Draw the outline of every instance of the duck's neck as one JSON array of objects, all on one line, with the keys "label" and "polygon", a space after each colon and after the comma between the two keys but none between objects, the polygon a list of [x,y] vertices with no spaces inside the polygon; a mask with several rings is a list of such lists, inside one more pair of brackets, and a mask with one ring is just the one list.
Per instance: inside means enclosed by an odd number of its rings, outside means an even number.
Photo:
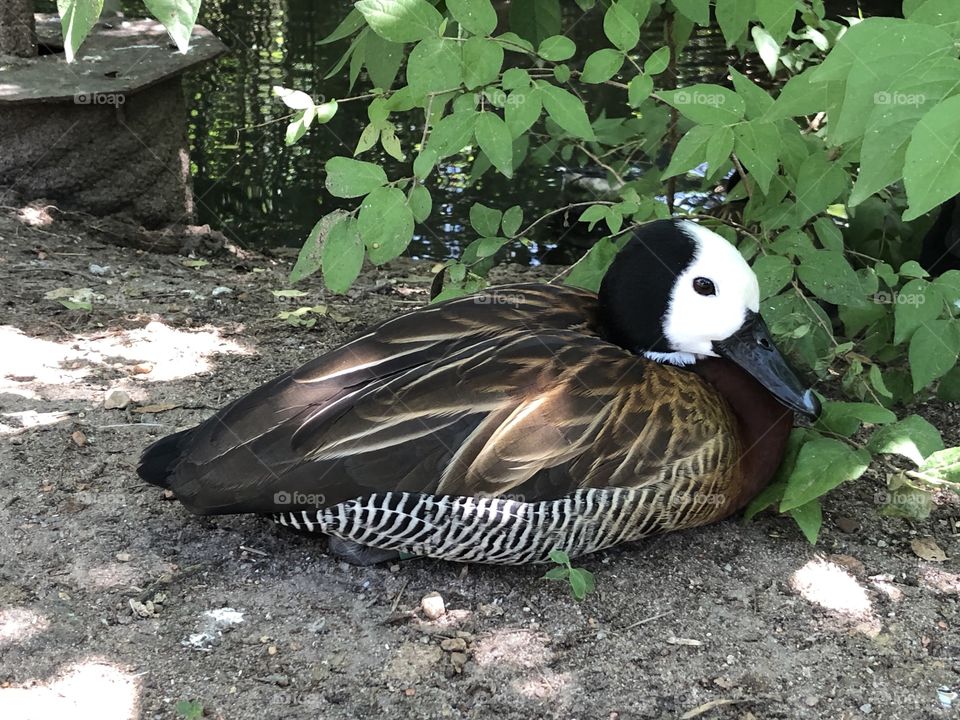
[{"label": "duck's neck", "polygon": [[759,382],[731,361],[719,358],[707,358],[698,361],[690,369],[712,384],[731,406],[737,418],[743,452],[740,463],[740,476],[742,480],[735,497],[731,499],[728,506],[731,513],[743,507],[769,483],[781,463],[793,422],[793,412],[778,402]]}]

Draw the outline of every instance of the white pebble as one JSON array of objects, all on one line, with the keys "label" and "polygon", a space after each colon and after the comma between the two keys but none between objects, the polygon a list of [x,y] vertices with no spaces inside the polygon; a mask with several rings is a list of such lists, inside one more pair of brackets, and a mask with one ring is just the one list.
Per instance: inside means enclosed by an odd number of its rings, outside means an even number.
[{"label": "white pebble", "polygon": [[444,601],[440,593],[432,592],[422,598],[421,603],[421,608],[425,616],[431,620],[435,620],[444,615],[446,611]]}]

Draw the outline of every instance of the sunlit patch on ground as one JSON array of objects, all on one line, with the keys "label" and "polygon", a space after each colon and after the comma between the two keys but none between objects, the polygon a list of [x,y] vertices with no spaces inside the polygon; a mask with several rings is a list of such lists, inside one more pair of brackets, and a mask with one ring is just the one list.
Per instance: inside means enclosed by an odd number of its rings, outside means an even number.
[{"label": "sunlit patch on ground", "polygon": [[554,656],[549,647],[549,638],[541,633],[507,628],[493,632],[479,641],[475,647],[474,660],[478,666],[489,668],[505,666],[516,669],[516,679],[510,684],[513,690],[523,696],[555,703],[568,701],[576,683],[571,673],[557,673],[548,666]]},{"label": "sunlit patch on ground", "polygon": [[34,428],[59,423],[70,417],[70,413],[61,411],[47,412],[38,412],[34,409],[0,414],[0,435],[13,434]]},{"label": "sunlit patch on ground", "polygon": [[11,644],[22,642],[46,630],[49,626],[49,622],[45,616],[27,608],[14,607],[0,610],[0,647]]},{"label": "sunlit patch on ground", "polygon": [[0,393],[10,393],[31,399],[70,399],[99,400],[103,389],[102,384],[90,382],[89,377],[94,369],[109,368],[144,381],[170,381],[209,371],[211,367],[211,357],[216,354],[248,354],[248,350],[235,341],[224,338],[220,328],[211,327],[195,330],[183,330],[170,327],[160,322],[152,322],[142,328],[82,334],[66,341],[53,341],[32,337],[13,326],[0,326],[0,347],[4,350],[0,358]]},{"label": "sunlit patch on ground", "polygon": [[99,720],[127,720],[137,717],[140,691],[139,682],[136,676],[106,662],[90,660],[72,665],[57,677],[49,681],[25,686],[0,689],[0,704],[5,718],[16,718],[20,720],[51,720],[55,718],[95,718]]},{"label": "sunlit patch on ground", "polygon": [[814,558],[792,574],[790,581],[791,588],[807,601],[846,619],[856,622],[858,631],[874,637],[882,628],[881,622],[874,612],[871,598],[866,588],[843,566],[822,558]]}]

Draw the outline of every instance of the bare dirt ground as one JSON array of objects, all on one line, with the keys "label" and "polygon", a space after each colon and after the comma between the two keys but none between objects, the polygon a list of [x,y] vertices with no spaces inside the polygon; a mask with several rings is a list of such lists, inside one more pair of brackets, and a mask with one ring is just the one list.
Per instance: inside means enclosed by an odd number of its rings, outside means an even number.
[{"label": "bare dirt ground", "polygon": [[[598,591],[576,604],[562,584],[541,580],[545,568],[464,566],[425,559],[366,569],[344,566],[327,555],[323,540],[291,534],[256,516],[197,518],[134,475],[141,448],[160,435],[195,423],[231,398],[341,342],[374,321],[426,301],[430,264],[407,261],[367,272],[348,296],[325,297],[318,280],[304,282],[304,298],[275,298],[291,265],[289,258],[221,254],[202,267],[186,267],[182,259],[99,245],[74,226],[27,227],[8,214],[0,222],[0,718],[175,718],[191,712],[176,703],[195,700],[194,713],[216,718],[680,718],[939,718],[956,716],[960,700],[945,708],[960,684],[958,505],[948,497],[927,521],[911,524],[877,515],[882,469],[829,495],[820,543],[810,547],[791,521],[768,513],[749,525],[733,521],[611,550],[576,562],[596,574]],[[954,445],[959,441],[956,406],[931,404],[920,409]],[[68,310],[44,294],[61,287],[93,289],[93,311]],[[300,306],[326,305],[312,329],[292,327],[275,316]],[[910,540],[932,536],[950,559],[936,564],[916,557]],[[424,616],[419,603],[430,591],[442,594],[447,612],[435,621]],[[507,269],[501,278],[549,278],[549,270]]]}]

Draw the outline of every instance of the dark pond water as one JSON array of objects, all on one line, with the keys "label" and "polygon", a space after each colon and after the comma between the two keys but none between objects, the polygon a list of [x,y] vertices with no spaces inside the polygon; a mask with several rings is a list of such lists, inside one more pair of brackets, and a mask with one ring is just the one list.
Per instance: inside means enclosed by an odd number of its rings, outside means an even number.
[{"label": "dark pond water", "polygon": [[[344,71],[324,79],[348,45],[344,42],[324,45],[320,42],[346,15],[352,4],[301,0],[242,2],[235,0],[204,0],[199,20],[230,45],[230,52],[206,71],[193,74],[186,80],[197,204],[200,220],[220,228],[241,245],[256,247],[300,246],[316,220],[342,202],[326,194],[323,187],[325,160],[334,155],[350,155],[367,120],[364,102],[344,103],[330,124],[314,127],[295,147],[284,146],[285,122],[274,122],[288,111],[270,92],[273,85],[302,89],[316,98],[344,98],[364,91],[363,78],[351,91]],[[441,170],[430,219],[418,226],[409,254],[436,259],[454,256],[474,237],[466,216],[475,200],[502,209],[521,203],[527,221],[570,201],[561,189],[563,160],[542,167],[525,162],[511,181],[492,171],[472,183],[469,177],[471,158],[452,158]],[[726,50],[718,28],[698,28],[679,64],[680,83],[720,81],[736,56]],[[544,223],[533,234],[534,245],[512,249],[513,259],[521,263],[568,262],[584,251],[585,243],[556,224]],[[600,6],[584,16],[572,2],[565,2],[565,26],[581,52],[605,46]],[[627,114],[621,92],[594,85],[589,96],[591,117],[602,109],[612,118]],[[407,153],[421,133],[415,117],[397,131]],[[409,169],[386,156],[373,157],[369,153],[363,159],[383,161],[390,176],[409,175]],[[866,14],[898,11],[899,2],[878,2],[859,9]],[[642,40],[652,49],[662,45],[662,28],[653,26]],[[833,15],[857,15],[857,5],[848,2],[831,5]],[[764,77],[765,71],[738,64],[742,71]],[[509,10],[509,2],[497,2],[501,16]]]}]

